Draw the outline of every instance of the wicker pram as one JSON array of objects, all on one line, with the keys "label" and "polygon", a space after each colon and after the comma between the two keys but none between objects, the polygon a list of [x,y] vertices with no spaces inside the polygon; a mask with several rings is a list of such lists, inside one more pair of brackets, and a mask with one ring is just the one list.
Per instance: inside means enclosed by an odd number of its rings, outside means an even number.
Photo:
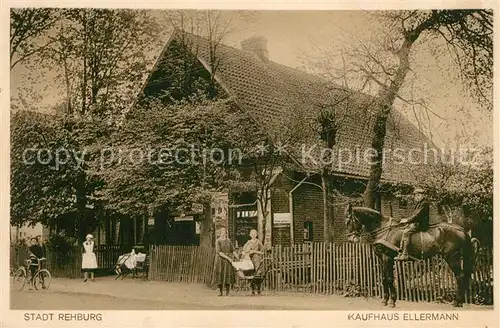
[{"label": "wicker pram", "polygon": [[120,256],[114,266],[114,270],[117,275],[116,280],[121,277],[123,279],[128,275],[132,273],[135,278],[138,272],[144,272],[144,276],[147,277],[148,268],[147,259],[147,254],[141,253],[136,254],[133,250],[131,253],[124,254]]},{"label": "wicker pram", "polygon": [[233,261],[228,257],[223,257],[230,261],[232,265],[236,272],[238,279],[237,283],[234,287],[235,290],[250,290],[252,285],[257,289],[261,291],[262,284],[265,280],[274,263],[273,258],[269,256],[265,256],[262,260],[256,269],[250,259],[246,258],[241,261]]}]

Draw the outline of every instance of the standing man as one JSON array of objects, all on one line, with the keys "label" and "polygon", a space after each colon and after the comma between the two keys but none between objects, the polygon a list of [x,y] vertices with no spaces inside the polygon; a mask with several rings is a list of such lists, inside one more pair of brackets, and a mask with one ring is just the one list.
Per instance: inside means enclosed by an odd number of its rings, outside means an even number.
[{"label": "standing man", "polygon": [[31,281],[31,286],[29,287],[32,287],[34,282],[34,276],[36,272],[39,268],[39,259],[42,259],[44,256],[42,247],[39,245],[38,240],[36,237],[32,237],[30,241],[29,252],[30,261]]},{"label": "standing man", "polygon": [[398,260],[405,261],[409,259],[408,252],[408,247],[410,240],[412,234],[419,231],[424,231],[428,229],[429,223],[429,218],[430,206],[424,194],[424,190],[421,188],[416,188],[414,191],[415,202],[416,202],[414,214],[410,217],[400,221],[401,224],[407,224],[403,232],[401,243],[402,252],[394,259]]}]

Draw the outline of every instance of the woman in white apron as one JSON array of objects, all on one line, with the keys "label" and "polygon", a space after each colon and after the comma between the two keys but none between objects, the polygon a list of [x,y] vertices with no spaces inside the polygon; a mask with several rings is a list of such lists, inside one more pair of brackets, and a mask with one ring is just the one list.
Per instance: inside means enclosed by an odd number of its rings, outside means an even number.
[{"label": "woman in white apron", "polygon": [[94,281],[94,272],[97,268],[97,263],[96,256],[94,252],[94,242],[93,237],[90,233],[86,236],[86,240],[83,244],[82,265],[82,271],[84,274],[84,282],[86,282],[88,278],[88,274],[90,273],[91,280]]}]

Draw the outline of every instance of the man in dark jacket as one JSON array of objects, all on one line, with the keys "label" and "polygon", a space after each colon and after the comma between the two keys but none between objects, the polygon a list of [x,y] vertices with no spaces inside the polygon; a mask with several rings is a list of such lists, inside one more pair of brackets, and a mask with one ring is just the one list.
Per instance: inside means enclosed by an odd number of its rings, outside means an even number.
[{"label": "man in dark jacket", "polygon": [[39,268],[39,259],[43,258],[44,257],[44,253],[42,248],[39,244],[37,237],[33,237],[30,241],[31,245],[29,247],[29,256],[31,261],[30,265],[31,275],[31,284],[32,286],[34,281],[33,279],[36,272]]},{"label": "man in dark jacket", "polygon": [[419,231],[424,231],[428,229],[429,223],[429,210],[430,206],[424,195],[424,190],[420,188],[416,188],[414,192],[415,200],[416,201],[415,210],[414,214],[410,217],[400,221],[401,224],[408,224],[405,228],[403,232],[403,236],[401,242],[401,246],[402,252],[396,258],[396,260],[409,260],[408,251],[408,247],[410,239],[412,234]]}]

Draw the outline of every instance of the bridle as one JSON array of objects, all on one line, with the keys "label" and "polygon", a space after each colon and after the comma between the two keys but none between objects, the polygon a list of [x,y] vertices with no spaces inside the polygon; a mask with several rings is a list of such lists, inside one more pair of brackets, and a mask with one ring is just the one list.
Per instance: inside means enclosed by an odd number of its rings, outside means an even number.
[{"label": "bridle", "polygon": [[[368,233],[371,236],[379,234],[386,231],[388,235],[390,231],[393,227],[392,220],[391,218],[388,225],[379,227],[379,228],[372,230]],[[365,225],[351,212],[353,211],[350,207],[347,215],[346,224],[351,224],[353,221],[359,224],[359,226],[363,227]],[[356,237],[360,237],[362,233],[361,229],[355,229],[355,230],[351,232],[346,234],[346,237],[350,237],[352,236]]]}]

